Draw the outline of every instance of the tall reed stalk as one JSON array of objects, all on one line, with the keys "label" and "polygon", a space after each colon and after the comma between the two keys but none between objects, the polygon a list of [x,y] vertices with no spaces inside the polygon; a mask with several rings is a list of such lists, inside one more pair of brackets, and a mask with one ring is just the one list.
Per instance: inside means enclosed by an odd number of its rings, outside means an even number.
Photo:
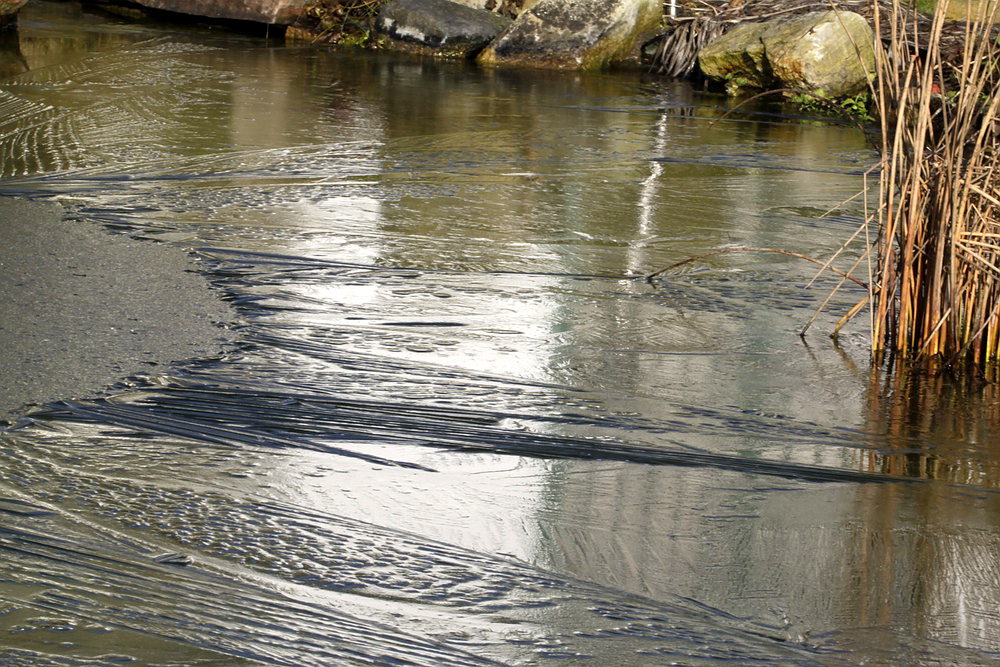
[{"label": "tall reed stalk", "polygon": [[998,2],[986,3],[965,26],[959,54],[942,48],[947,0],[939,1],[929,34],[921,34],[912,13],[895,0],[888,15],[875,0],[875,35],[889,33],[888,45],[876,45],[876,75],[871,87],[881,122],[881,169],[876,237],[873,242],[876,257],[870,278],[873,350],[878,361],[890,355],[908,359],[929,359],[951,364],[966,361],[983,368],[997,361],[1000,351],[1000,174],[996,165],[1000,152],[999,85],[1000,50],[993,29]]}]

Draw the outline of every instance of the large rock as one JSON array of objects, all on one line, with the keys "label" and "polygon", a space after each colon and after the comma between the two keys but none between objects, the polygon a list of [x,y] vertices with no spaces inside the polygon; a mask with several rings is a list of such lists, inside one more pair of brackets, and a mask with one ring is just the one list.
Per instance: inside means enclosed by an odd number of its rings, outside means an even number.
[{"label": "large rock", "polygon": [[291,25],[302,16],[306,7],[312,0],[130,0],[137,5],[148,8],[216,19],[248,21],[281,26]]},{"label": "large rock", "polygon": [[0,26],[3,26],[16,20],[17,15],[21,8],[26,4],[27,0],[0,0]]},{"label": "large rock", "polygon": [[489,65],[507,65],[578,69],[599,69],[637,56],[639,45],[657,32],[662,15],[662,0],[540,0],[537,4],[522,13],[507,30],[480,54],[479,62]]},{"label": "large rock", "polygon": [[381,10],[376,22],[376,29],[394,39],[415,44],[445,55],[472,57],[478,53],[511,23],[510,19],[483,9],[477,9],[448,0],[390,0]]},{"label": "large rock", "polygon": [[484,9],[513,19],[538,2],[538,0],[453,0],[460,4],[479,9]]},{"label": "large rock", "polygon": [[704,48],[699,55],[699,66],[706,77],[724,83],[729,91],[734,94],[746,89],[794,88],[834,97],[851,96],[866,89],[874,65],[873,32],[867,21],[859,14],[829,10],[766,22],[741,24]]}]

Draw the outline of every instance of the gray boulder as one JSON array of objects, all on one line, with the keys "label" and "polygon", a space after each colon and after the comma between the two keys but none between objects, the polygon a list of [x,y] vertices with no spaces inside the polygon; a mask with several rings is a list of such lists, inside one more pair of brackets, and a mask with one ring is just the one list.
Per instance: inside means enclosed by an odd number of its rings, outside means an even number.
[{"label": "gray boulder", "polygon": [[527,9],[536,4],[538,0],[453,0],[460,4],[480,9],[484,9],[507,17],[514,18]]},{"label": "gray boulder", "polygon": [[130,0],[137,5],[148,8],[216,19],[238,20],[285,26],[291,25],[300,17],[311,0]]},{"label": "gray boulder", "polygon": [[512,20],[483,9],[477,9],[448,0],[392,0],[383,6],[376,21],[376,30],[400,42],[416,44],[438,53],[446,55],[473,57],[509,25]]},{"label": "gray boulder", "polygon": [[540,0],[537,4],[521,13],[511,26],[480,54],[478,62],[488,65],[508,65],[593,70],[637,57],[639,45],[657,33],[662,15],[662,0]]},{"label": "gray boulder", "polygon": [[874,34],[868,22],[859,14],[829,10],[758,23],[743,23],[705,47],[699,55],[699,67],[706,77],[725,84],[731,95],[748,89],[794,88],[835,97],[853,96],[866,88],[874,66]]}]

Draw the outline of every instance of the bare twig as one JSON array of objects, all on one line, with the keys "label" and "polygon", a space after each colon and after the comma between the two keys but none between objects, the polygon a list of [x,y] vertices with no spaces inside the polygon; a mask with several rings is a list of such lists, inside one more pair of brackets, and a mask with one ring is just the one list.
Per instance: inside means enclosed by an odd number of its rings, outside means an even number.
[{"label": "bare twig", "polygon": [[735,252],[753,252],[776,253],[791,256],[818,264],[831,271],[868,289],[868,285],[840,270],[829,266],[822,260],[799,253],[777,248],[742,246],[735,246],[719,249],[683,260],[645,276],[648,282],[652,282],[654,278],[681,266],[710,257]]}]

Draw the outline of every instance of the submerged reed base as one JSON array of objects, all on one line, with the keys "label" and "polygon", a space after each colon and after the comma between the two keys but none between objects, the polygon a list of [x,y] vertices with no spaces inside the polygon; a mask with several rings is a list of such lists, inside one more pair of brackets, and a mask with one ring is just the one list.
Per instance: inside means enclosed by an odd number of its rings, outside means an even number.
[{"label": "submerged reed base", "polygon": [[1000,457],[995,446],[995,435],[1000,427],[1000,413],[996,408],[1000,399],[1000,382],[984,383],[959,381],[947,374],[929,372],[911,363],[895,368],[871,368],[864,406],[865,425],[863,430],[868,434],[868,446],[857,449],[855,462],[858,469],[869,473],[903,478],[937,480],[950,484],[971,485],[1000,491]]},{"label": "submerged reed base", "polygon": [[876,34],[891,35],[885,48],[876,48],[876,76],[871,87],[881,125],[878,203],[865,224],[876,231],[869,247],[874,257],[869,276],[873,351],[878,362],[888,356],[949,366],[971,365],[981,371],[995,365],[1000,354],[1000,174],[996,168],[1000,139],[998,72],[1000,51],[993,28],[997,3],[968,20],[961,50],[941,47],[948,1],[940,1],[928,34],[906,19],[909,13],[895,0],[888,15],[875,3]]}]

